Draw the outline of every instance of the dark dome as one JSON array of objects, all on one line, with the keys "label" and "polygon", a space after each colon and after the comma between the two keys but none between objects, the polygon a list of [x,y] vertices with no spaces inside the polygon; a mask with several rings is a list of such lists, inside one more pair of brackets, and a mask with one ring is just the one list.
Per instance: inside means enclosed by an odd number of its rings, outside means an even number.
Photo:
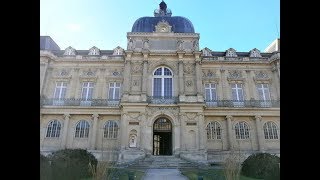
[{"label": "dark dome", "polygon": [[160,21],[164,20],[168,22],[172,28],[171,30],[175,33],[194,33],[194,29],[193,25],[190,20],[184,17],[176,16],[172,16],[174,17],[142,17],[136,20],[133,26],[132,27],[132,31],[130,32],[153,32],[155,31],[155,27],[158,23]]}]

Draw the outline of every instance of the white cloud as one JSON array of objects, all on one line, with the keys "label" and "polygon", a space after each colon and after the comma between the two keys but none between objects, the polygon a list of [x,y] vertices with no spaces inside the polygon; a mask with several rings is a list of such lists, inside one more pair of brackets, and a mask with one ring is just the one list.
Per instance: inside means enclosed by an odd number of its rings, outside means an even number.
[{"label": "white cloud", "polygon": [[81,31],[81,25],[80,24],[70,23],[66,25],[67,30],[71,32],[77,32]]}]

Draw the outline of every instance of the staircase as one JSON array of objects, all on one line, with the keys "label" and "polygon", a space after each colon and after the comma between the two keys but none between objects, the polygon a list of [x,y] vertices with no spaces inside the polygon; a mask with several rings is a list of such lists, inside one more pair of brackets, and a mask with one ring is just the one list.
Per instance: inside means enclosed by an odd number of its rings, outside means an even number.
[{"label": "staircase", "polygon": [[197,164],[193,163],[187,161],[174,156],[151,156],[137,161],[129,166],[129,168],[134,169],[164,169],[162,168],[169,169],[180,169],[197,168],[198,166]]}]

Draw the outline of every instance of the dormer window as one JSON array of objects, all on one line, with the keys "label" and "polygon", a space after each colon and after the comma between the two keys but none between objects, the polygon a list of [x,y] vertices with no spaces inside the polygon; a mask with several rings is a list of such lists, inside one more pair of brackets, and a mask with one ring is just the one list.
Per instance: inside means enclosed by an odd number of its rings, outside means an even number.
[{"label": "dormer window", "polygon": [[76,50],[70,46],[69,47],[65,49],[64,55],[71,56],[77,55],[76,54]]},{"label": "dormer window", "polygon": [[229,57],[237,57],[236,50],[232,48],[230,48],[226,51],[226,55],[224,56]]},{"label": "dormer window", "polygon": [[262,57],[259,50],[255,48],[251,50],[249,56],[250,57]]},{"label": "dormer window", "polygon": [[123,53],[124,49],[118,46],[118,47],[115,48],[113,54],[114,55],[123,55]]},{"label": "dormer window", "polygon": [[93,46],[90,50],[89,48],[89,52],[88,55],[100,55],[100,51],[97,47]]}]

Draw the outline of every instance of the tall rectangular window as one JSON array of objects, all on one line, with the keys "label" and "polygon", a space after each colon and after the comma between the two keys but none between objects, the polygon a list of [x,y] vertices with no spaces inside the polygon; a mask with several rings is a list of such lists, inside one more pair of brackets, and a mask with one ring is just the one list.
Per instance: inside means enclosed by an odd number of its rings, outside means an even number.
[{"label": "tall rectangular window", "polygon": [[217,97],[216,84],[212,83],[207,83],[209,84],[205,84],[205,96],[206,104],[210,106],[216,106],[217,104]]},{"label": "tall rectangular window", "polygon": [[243,85],[239,83],[234,83],[236,84],[231,84],[232,92],[232,98],[234,106],[244,106],[244,100],[243,89]]},{"label": "tall rectangular window", "polygon": [[60,100],[65,98],[67,87],[67,83],[65,82],[57,82],[55,88],[54,95],[54,99]]},{"label": "tall rectangular window", "polygon": [[81,105],[86,106],[91,106],[91,102],[93,93],[94,83],[92,82],[84,82],[82,86],[81,101]]},{"label": "tall rectangular window", "polygon": [[54,96],[53,105],[58,105],[56,106],[63,105],[64,105],[64,101],[66,94],[67,87],[67,83],[65,82],[56,82],[55,90],[54,92]]},{"label": "tall rectangular window", "polygon": [[271,106],[271,101],[270,103],[271,98],[270,97],[270,93],[268,84],[257,84],[257,89],[259,97],[260,102],[262,107],[267,107]]},{"label": "tall rectangular window", "polygon": [[153,96],[158,97],[162,96],[162,79],[160,78],[154,78],[154,87],[153,85],[154,91],[152,92],[154,92]]},{"label": "tall rectangular window", "polygon": [[109,86],[109,97],[108,95],[109,100],[119,100],[120,98],[120,88],[121,84],[118,82],[112,82],[114,83],[110,83]]}]

